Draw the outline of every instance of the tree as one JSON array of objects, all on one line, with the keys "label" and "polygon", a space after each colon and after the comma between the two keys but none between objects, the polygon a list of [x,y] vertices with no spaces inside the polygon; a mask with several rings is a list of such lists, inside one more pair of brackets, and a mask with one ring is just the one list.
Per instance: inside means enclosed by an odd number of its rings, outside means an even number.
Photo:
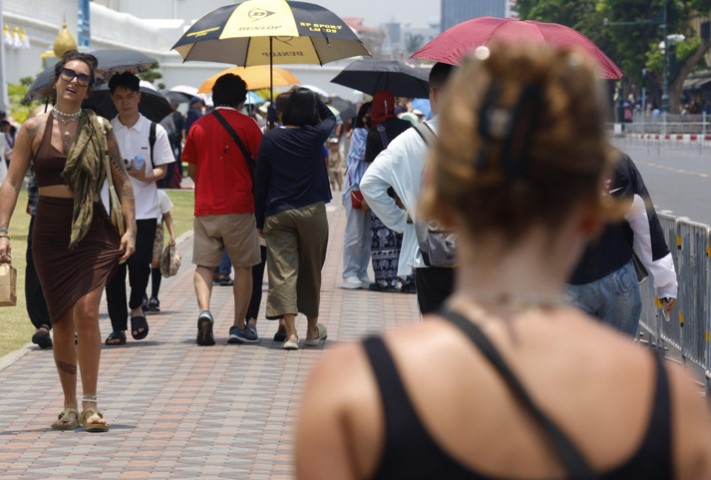
[{"label": "tree", "polygon": [[[145,80],[151,83],[155,84],[155,80],[161,79],[163,74],[159,71],[160,65],[156,63],[156,65],[145,72],[138,74],[138,77],[143,80]],[[157,85],[157,88],[162,89],[166,88],[164,84],[161,83]]]},{"label": "tree", "polygon": [[[664,0],[582,0],[577,2],[568,0],[519,0],[520,18],[560,23],[574,28],[590,38],[612,59],[618,64],[625,74],[622,82],[626,91],[633,91],[642,84],[645,69],[650,72],[648,87],[660,105],[663,79],[663,63],[659,44],[664,36],[662,25]],[[669,71],[669,104],[671,112],[678,112],[684,81],[689,73],[703,63],[703,57],[709,49],[709,39],[701,39],[691,25],[692,19],[700,17],[710,18],[711,0],[667,0],[667,34],[683,33],[687,39],[674,46],[677,57],[676,67]]]}]

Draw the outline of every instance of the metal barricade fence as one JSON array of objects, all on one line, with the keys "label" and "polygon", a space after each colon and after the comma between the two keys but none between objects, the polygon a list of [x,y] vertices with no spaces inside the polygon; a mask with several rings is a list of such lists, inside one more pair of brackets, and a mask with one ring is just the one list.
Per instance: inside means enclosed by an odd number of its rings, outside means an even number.
[{"label": "metal barricade fence", "polygon": [[678,353],[682,361],[702,370],[705,377],[707,394],[711,394],[711,384],[709,380],[711,369],[711,357],[709,349],[709,334],[711,319],[711,296],[708,295],[711,284],[711,259],[710,226],[660,213],[659,219],[676,268],[679,287],[676,305],[666,321],[659,308],[654,307],[656,302],[652,281],[646,281],[641,286],[641,290],[643,306],[640,324],[651,336],[650,343],[663,357],[668,349]]}]

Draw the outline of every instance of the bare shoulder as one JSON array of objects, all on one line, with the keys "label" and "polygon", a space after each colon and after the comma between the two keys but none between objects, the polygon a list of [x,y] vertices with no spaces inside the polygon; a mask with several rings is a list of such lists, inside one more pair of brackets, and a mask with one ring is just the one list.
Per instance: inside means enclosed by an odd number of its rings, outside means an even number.
[{"label": "bare shoulder", "polygon": [[711,423],[708,401],[703,398],[701,391],[701,387],[684,368],[678,365],[666,364],[670,386],[673,450],[674,465],[676,466],[676,478],[711,479]]},{"label": "bare shoulder", "polygon": [[42,134],[44,131],[48,116],[51,113],[47,112],[33,117],[28,118],[22,125],[22,129],[27,134],[30,139],[34,139],[37,134]]},{"label": "bare shoulder", "polygon": [[[347,386],[347,384],[358,381],[358,377],[367,372],[367,359],[361,343],[349,343],[329,350],[325,353],[317,365],[312,372],[309,388],[320,388],[321,385],[325,385],[329,390],[338,384],[342,388]],[[347,371],[348,375],[342,374]]]}]

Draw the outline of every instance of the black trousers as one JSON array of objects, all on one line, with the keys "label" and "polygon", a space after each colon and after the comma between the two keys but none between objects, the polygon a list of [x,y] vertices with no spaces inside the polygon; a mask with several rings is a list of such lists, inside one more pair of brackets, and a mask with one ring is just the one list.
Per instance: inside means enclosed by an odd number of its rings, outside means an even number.
[{"label": "black trousers", "polygon": [[253,319],[257,319],[262,297],[262,287],[267,254],[267,247],[260,245],[260,253],[261,259],[260,263],[252,267],[252,293],[245,320]]},{"label": "black trousers", "polygon": [[443,304],[453,291],[454,285],[454,278],[455,268],[450,268],[431,267],[429,268],[419,268],[415,269],[418,306],[422,315],[429,313],[433,313],[440,309]]},{"label": "black trousers", "polygon": [[32,235],[35,217],[31,216],[27,240],[25,286],[26,309],[31,322],[37,329],[44,325],[51,327],[51,321],[42,289],[37,274],[34,263],[32,251]]},{"label": "black trousers", "polygon": [[[119,265],[114,275],[109,281],[106,287],[106,291],[108,311],[114,331],[127,331],[127,322],[129,310],[139,308],[142,304],[150,276],[150,265],[152,258],[152,251],[158,219],[146,219],[137,221],[136,250],[126,263]],[[126,283],[126,272],[128,268],[130,294],[127,306]]]}]

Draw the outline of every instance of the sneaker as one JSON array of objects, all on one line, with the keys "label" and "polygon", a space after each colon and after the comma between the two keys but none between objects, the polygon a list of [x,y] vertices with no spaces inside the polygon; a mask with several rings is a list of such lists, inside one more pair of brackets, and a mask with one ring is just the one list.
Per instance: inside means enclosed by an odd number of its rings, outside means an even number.
[{"label": "sneaker", "polygon": [[239,328],[238,326],[232,326],[229,330],[229,336],[228,343],[232,344],[239,343],[258,343],[258,338],[256,330],[252,327]]},{"label": "sneaker", "polygon": [[160,302],[157,298],[153,297],[151,297],[148,303],[147,311],[150,312],[160,312]]},{"label": "sneaker", "polygon": [[348,277],[344,279],[344,281],[341,286],[341,288],[345,289],[354,290],[363,288],[363,283],[357,277],[351,276],[353,277]]},{"label": "sneaker", "polygon": [[219,277],[218,281],[218,285],[223,286],[232,286],[234,283],[230,276],[227,274],[220,274]]},{"label": "sneaker", "polygon": [[206,310],[200,313],[197,324],[198,330],[196,343],[201,346],[211,346],[215,345],[215,341],[213,331],[214,320],[211,313]]},{"label": "sneaker", "polygon": [[369,288],[369,286],[373,283],[375,283],[369,277],[365,276],[366,277],[360,277],[360,281],[362,282],[363,288]]},{"label": "sneaker", "polygon": [[250,322],[245,322],[246,327],[245,328],[251,332],[252,332],[254,337],[258,339],[259,337],[258,338],[256,323],[252,324],[248,323]]},{"label": "sneaker", "polygon": [[147,295],[144,294],[143,300],[142,303],[141,308],[144,313],[149,310],[148,301],[149,303]]}]

